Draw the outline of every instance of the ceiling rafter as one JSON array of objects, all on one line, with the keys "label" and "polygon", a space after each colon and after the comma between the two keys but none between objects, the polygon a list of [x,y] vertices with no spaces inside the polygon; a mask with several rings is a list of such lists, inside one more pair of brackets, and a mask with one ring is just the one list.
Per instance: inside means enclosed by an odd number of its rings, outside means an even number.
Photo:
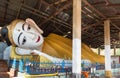
[{"label": "ceiling rafter", "polygon": [[50,7],[52,7],[54,6],[50,4],[43,0],[41,0],[42,3]]},{"label": "ceiling rafter", "polygon": [[89,25],[86,26],[82,28],[82,31],[84,31],[94,26],[97,26],[103,23],[104,22],[99,22]]},{"label": "ceiling rafter", "polygon": [[69,33],[65,33],[59,29],[61,26],[58,27],[54,26],[55,29],[57,29],[53,31],[57,31],[56,30],[60,32],[64,35],[70,36],[67,34]]},{"label": "ceiling rafter", "polygon": [[[38,10],[40,10],[42,5],[42,1],[44,0],[39,0],[39,4],[40,3],[38,7]],[[40,16],[38,20],[36,23],[39,24],[41,20]]]},{"label": "ceiling rafter", "polygon": [[[83,2],[91,8],[98,14],[102,17],[104,18],[102,19],[109,19],[107,17],[100,12],[92,5],[86,0],[82,0]],[[107,1],[109,0],[106,0],[107,3],[105,4],[109,3],[111,3]]]},{"label": "ceiling rafter", "polygon": [[21,11],[22,4],[21,3],[17,13],[16,18],[16,19],[20,17],[19,16]]},{"label": "ceiling rafter", "polygon": [[[96,38],[100,36],[101,36],[101,34],[99,35],[95,35],[85,31],[83,31],[89,35],[89,38],[95,39]],[[101,38],[100,38],[101,40],[103,39]]]},{"label": "ceiling rafter", "polygon": [[[29,8],[33,10],[33,9],[36,10],[36,12],[39,12],[39,11],[31,7],[29,7],[23,4],[22,10],[23,9],[25,10],[28,11],[27,9],[24,8],[23,7],[26,7]],[[33,13],[34,14],[41,17],[41,15],[39,15],[30,11],[29,12]],[[70,24],[68,24],[70,27],[67,27],[71,29],[71,25]],[[92,24],[90,26],[94,25],[95,26],[95,24]],[[7,2],[6,3],[11,4],[11,3]],[[87,29],[87,28],[85,28],[82,30]],[[47,17],[44,17],[46,19]],[[17,5],[17,4],[16,4]],[[43,16],[42,16],[43,17]],[[57,23],[57,22],[56,23]],[[86,26],[87,27],[87,26]],[[88,28],[89,28],[89,27]]]},{"label": "ceiling rafter", "polygon": [[111,7],[116,6],[120,6],[120,3],[114,4],[109,1],[110,0],[105,0],[107,6],[113,6]]},{"label": "ceiling rafter", "polygon": [[[36,13],[33,14],[40,16],[45,19],[47,19],[49,15],[45,13],[40,11],[40,10],[35,9],[26,5],[22,5],[24,6],[21,8],[26,8],[26,10],[30,10],[31,11],[35,10]],[[71,29],[71,25],[61,20],[54,17],[52,17],[54,18],[49,21],[56,21],[56,24],[58,21],[60,25],[61,24],[66,27],[70,29]],[[32,13],[33,13],[33,12],[32,11]]]},{"label": "ceiling rafter", "polygon": [[88,17],[89,18],[91,18],[95,20],[96,22],[99,18],[100,20],[99,16],[95,15],[97,14],[91,13],[87,13],[83,10],[82,9],[82,13]]},{"label": "ceiling rafter", "polygon": [[[91,36],[91,33],[84,31],[85,34],[86,32],[89,36],[89,38],[87,39],[86,37],[86,41],[87,40],[91,38],[92,39],[97,39],[99,36],[100,38],[98,39],[103,40],[102,39],[100,36],[102,36],[102,34],[98,35],[97,35],[92,34]],[[85,40],[84,38],[83,40]]]},{"label": "ceiling rafter", "polygon": [[120,4],[109,4],[106,6],[110,6],[115,7],[120,6]]},{"label": "ceiling rafter", "polygon": [[22,5],[24,4],[24,0],[22,0],[20,4],[20,6],[17,13],[16,18],[16,19],[19,18],[21,10]]},{"label": "ceiling rafter", "polygon": [[55,11],[57,12],[55,12],[51,15],[44,21],[39,25],[41,26],[42,25],[53,18],[53,17],[57,15],[62,11],[67,8],[71,5],[72,5],[72,2],[71,1],[67,1],[66,5],[65,5],[58,10]]},{"label": "ceiling rafter", "polygon": [[[8,4],[6,4],[5,8],[4,17],[4,21],[6,18],[8,6]],[[10,1],[8,0],[7,0],[8,2]]]},{"label": "ceiling rafter", "polygon": [[104,18],[107,18],[101,13],[93,6],[86,0],[82,0],[83,2],[91,8],[98,14]]},{"label": "ceiling rafter", "polygon": [[66,1],[69,1],[67,0],[59,0],[51,4],[50,5],[50,6],[57,5]]},{"label": "ceiling rafter", "polygon": [[119,30],[120,30],[120,27],[119,27],[113,23],[111,22],[112,25]]},{"label": "ceiling rafter", "polygon": [[96,25],[92,30],[91,34],[92,33],[93,35],[96,30]]},{"label": "ceiling rafter", "polygon": [[106,4],[106,2],[104,1],[100,1],[98,2],[93,3],[90,5],[97,5]]},{"label": "ceiling rafter", "polygon": [[[64,6],[59,9],[58,9],[51,15],[44,21],[40,23],[40,27],[41,26],[46,23],[46,22],[50,20],[61,12],[65,9],[69,7],[71,4],[72,6],[72,2],[68,0]],[[63,33],[62,30],[61,32]],[[50,5],[49,4],[49,6],[50,6]],[[57,29],[56,28],[56,30],[57,30]]]},{"label": "ceiling rafter", "polygon": [[[98,14],[102,17],[104,18],[102,19],[109,19],[107,17],[100,12],[93,6],[86,0],[82,0],[83,2],[91,8]],[[112,25],[115,26],[118,30],[119,27],[111,22]],[[105,1],[108,3],[109,3],[108,0]]]},{"label": "ceiling rafter", "polygon": [[22,0],[19,8],[16,16],[16,19],[19,18],[21,10],[22,5],[24,4],[24,0]]},{"label": "ceiling rafter", "polygon": [[9,24],[10,20],[5,20],[1,18],[0,17],[0,21],[3,23],[4,22],[8,22]]},{"label": "ceiling rafter", "polygon": [[[34,9],[38,9],[37,8],[39,5],[41,0],[37,0],[36,5],[35,3]],[[28,16],[32,17],[32,14],[31,14]],[[36,10],[33,10],[33,12],[36,12]]]},{"label": "ceiling rafter", "polygon": [[[48,17],[48,15],[42,12],[31,7],[29,7],[25,5],[22,6],[25,6],[21,9],[25,9],[24,10],[34,14],[35,15],[36,15],[45,19],[49,18]],[[66,27],[70,29],[71,29],[71,25],[65,22],[54,17],[54,18],[49,21],[53,21],[54,23],[54,21],[62,26]],[[31,10],[36,10],[37,13],[36,13]]]},{"label": "ceiling rafter", "polygon": [[[24,3],[21,8],[21,9],[34,14],[35,15],[43,18],[45,19],[48,18],[48,15],[40,11],[40,10],[35,9],[26,5]],[[71,29],[71,25],[61,20],[57,19],[57,18],[53,17],[53,19],[50,20],[53,21],[55,20],[56,23],[61,24],[61,26],[67,27],[68,28]],[[6,4],[13,4],[16,5],[15,7],[19,7],[17,6],[18,4],[17,3],[16,4],[11,2],[7,2],[7,1],[2,1],[3,3],[6,3]],[[35,12],[33,13],[33,10],[35,10]],[[35,12],[37,12],[35,13]]]},{"label": "ceiling rafter", "polygon": [[[104,44],[104,40],[100,40],[96,39],[93,41],[89,41],[91,42],[89,43],[94,45],[94,47],[97,47],[95,48],[102,46],[100,45]],[[95,42],[95,40],[96,40],[96,41]],[[97,43],[97,44],[96,45],[96,43]]]},{"label": "ceiling rafter", "polygon": [[108,19],[113,20],[120,19],[120,15],[115,15],[117,16],[108,17]]},{"label": "ceiling rafter", "polygon": [[112,3],[108,0],[105,0],[107,6],[108,5]]},{"label": "ceiling rafter", "polygon": [[[41,17],[45,19],[46,19],[48,18],[42,15],[43,14],[38,14],[32,11],[33,10],[29,10],[26,8],[22,8],[22,10],[24,10],[33,14],[37,16]],[[62,26],[66,27],[67,28],[71,29],[71,27],[67,25],[64,25],[68,23],[65,23],[62,21],[58,19],[54,19],[57,20],[55,22],[61,25]],[[52,19],[49,21],[53,21],[54,23],[54,20]],[[60,22],[57,22],[58,21]],[[39,24],[39,26],[40,26],[40,25]]]}]

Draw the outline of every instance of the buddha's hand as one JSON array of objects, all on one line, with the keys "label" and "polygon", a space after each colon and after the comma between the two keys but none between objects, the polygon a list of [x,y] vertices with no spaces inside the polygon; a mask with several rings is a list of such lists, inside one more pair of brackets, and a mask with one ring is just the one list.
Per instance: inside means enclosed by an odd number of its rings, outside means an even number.
[{"label": "buddha's hand", "polygon": [[40,51],[36,50],[32,50],[31,54],[36,55],[44,55],[44,53]]},{"label": "buddha's hand", "polygon": [[22,55],[44,55],[44,53],[40,51],[36,50],[26,49],[18,47],[16,47],[15,50],[17,54]]}]

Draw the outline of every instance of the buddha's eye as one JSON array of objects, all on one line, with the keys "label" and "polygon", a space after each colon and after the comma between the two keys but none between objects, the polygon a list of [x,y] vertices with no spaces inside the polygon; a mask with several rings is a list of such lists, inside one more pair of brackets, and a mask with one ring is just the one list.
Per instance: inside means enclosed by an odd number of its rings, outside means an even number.
[{"label": "buddha's eye", "polygon": [[22,45],[24,45],[26,41],[26,37],[24,36],[22,43]]},{"label": "buddha's eye", "polygon": [[30,30],[31,28],[29,24],[27,30]]}]

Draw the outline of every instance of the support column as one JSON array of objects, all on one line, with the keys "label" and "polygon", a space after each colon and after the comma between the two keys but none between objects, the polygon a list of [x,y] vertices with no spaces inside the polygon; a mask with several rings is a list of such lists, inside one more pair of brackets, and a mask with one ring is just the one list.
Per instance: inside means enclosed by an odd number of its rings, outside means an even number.
[{"label": "support column", "polygon": [[116,45],[114,45],[114,56],[116,56]]},{"label": "support column", "polygon": [[106,77],[104,78],[112,78],[111,65],[111,59],[110,46],[110,20],[106,20],[105,22],[104,20],[104,36],[105,40],[104,38],[105,42],[105,75]]},{"label": "support column", "polygon": [[100,55],[100,46],[98,49],[98,55]]},{"label": "support column", "polygon": [[72,71],[74,78],[81,78],[81,0],[73,0],[73,35],[72,46],[73,44],[72,49]]}]

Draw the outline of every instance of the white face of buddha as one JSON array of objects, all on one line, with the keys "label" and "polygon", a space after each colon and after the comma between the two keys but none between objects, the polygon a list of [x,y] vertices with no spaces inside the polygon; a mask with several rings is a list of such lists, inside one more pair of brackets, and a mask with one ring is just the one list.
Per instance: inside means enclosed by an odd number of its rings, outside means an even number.
[{"label": "white face of buddha", "polygon": [[13,30],[12,35],[13,33],[13,40],[16,45],[23,48],[34,48],[40,46],[42,44],[44,40],[41,34],[42,33],[38,33],[40,32],[34,27],[36,26],[31,26],[31,25],[23,21],[22,22],[18,22]]}]

